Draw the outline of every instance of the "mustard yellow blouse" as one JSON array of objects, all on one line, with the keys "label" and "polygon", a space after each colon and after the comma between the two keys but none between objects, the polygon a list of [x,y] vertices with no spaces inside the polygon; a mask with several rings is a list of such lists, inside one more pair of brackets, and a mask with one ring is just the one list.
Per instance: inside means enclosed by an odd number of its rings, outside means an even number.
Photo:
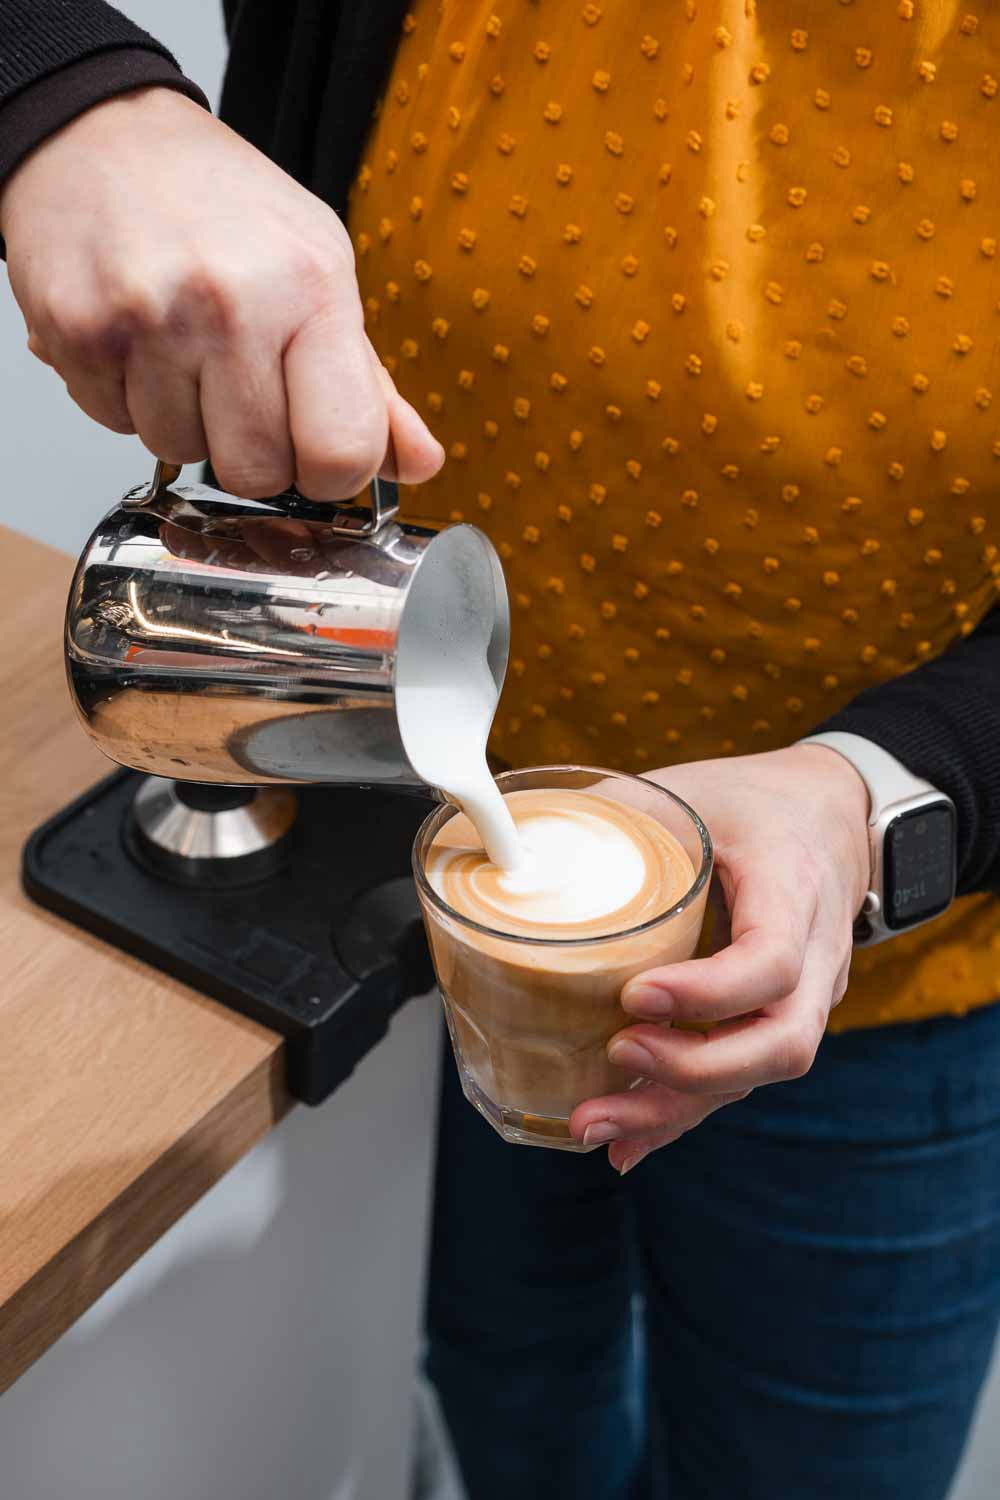
[{"label": "mustard yellow blouse", "polygon": [[[351,221],[370,339],[449,452],[442,474],[404,497],[411,517],[474,520],[502,552],[515,614],[511,669],[495,731],[495,750],[513,764],[580,759],[634,770],[788,744],[867,685],[897,675],[971,630],[994,600],[1000,575],[999,179],[1000,6],[965,0],[634,0],[626,6],[562,0],[416,0],[353,195]],[[1000,996],[1000,908],[975,896],[929,926],[859,957],[835,1029],[965,1009]]]}]

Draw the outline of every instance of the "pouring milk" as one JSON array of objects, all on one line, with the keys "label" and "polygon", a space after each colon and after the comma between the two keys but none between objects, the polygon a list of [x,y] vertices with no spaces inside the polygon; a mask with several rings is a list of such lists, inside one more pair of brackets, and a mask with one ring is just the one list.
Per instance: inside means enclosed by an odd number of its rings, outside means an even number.
[{"label": "pouring milk", "polygon": [[500,693],[490,665],[490,645],[494,621],[483,612],[482,601],[494,586],[492,564],[477,532],[456,528],[450,535],[453,547],[429,552],[420,567],[407,604],[400,633],[396,669],[396,712],[406,755],[418,776],[460,806],[473,824],[492,864],[511,871],[523,860],[521,842],[512,817],[488,768],[485,749]]}]

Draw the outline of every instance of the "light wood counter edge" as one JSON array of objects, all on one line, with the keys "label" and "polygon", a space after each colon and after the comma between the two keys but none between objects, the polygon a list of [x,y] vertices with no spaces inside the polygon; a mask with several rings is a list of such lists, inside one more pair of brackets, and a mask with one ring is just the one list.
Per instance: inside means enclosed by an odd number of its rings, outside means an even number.
[{"label": "light wood counter edge", "polygon": [[67,1329],[288,1112],[292,1105],[284,1086],[284,1049],[277,1049],[242,1080],[140,1175],[0,1309],[0,1395],[30,1367]]},{"label": "light wood counter edge", "polygon": [[0,947],[7,963],[0,989],[0,1394],[7,1388],[289,1110],[282,1038],[33,905],[20,887],[20,850],[33,828],[113,769],[77,726],[64,684],[62,618],[72,565],[68,556],[0,526],[0,597],[4,605],[3,628],[12,648],[0,671]]}]

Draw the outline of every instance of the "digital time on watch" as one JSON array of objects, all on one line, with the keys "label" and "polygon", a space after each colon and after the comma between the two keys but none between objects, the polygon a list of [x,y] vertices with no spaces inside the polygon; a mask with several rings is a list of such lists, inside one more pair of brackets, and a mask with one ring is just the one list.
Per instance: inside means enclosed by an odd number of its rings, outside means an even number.
[{"label": "digital time on watch", "polygon": [[870,869],[869,888],[854,927],[854,944],[864,947],[883,941],[940,915],[954,900],[956,885],[956,811],[951,799],[908,771],[893,756],[864,737],[832,731],[808,737],[799,743],[827,746],[852,764],[868,788],[870,799],[869,827]]}]

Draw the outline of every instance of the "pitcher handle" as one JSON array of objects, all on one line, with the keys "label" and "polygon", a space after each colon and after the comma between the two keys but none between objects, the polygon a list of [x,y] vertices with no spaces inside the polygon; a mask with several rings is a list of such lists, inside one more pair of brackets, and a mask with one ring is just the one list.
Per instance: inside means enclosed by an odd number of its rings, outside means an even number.
[{"label": "pitcher handle", "polygon": [[[398,488],[394,481],[375,476],[370,484],[371,504],[366,506],[345,502],[314,502],[302,497],[293,489],[273,498],[269,503],[290,513],[329,520],[331,507],[336,507],[331,529],[337,535],[356,539],[373,537],[396,518],[400,507]],[[181,466],[157,459],[152,480],[127,491],[122,500],[122,505],[139,506],[157,500],[180,476]]]}]

